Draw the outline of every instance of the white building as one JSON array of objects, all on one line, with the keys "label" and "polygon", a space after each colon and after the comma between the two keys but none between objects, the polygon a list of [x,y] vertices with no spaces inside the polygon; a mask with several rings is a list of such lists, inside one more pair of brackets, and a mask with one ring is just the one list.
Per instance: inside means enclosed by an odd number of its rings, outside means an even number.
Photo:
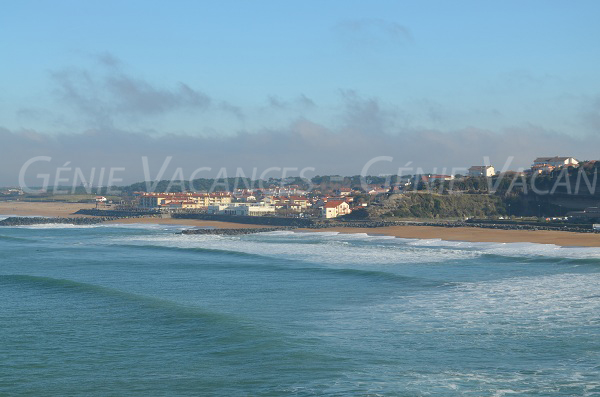
[{"label": "white building", "polygon": [[495,175],[495,170],[493,166],[487,166],[483,165],[485,166],[473,166],[468,169],[468,176],[477,177],[490,177]]},{"label": "white building", "polygon": [[579,164],[579,161],[572,157],[561,157],[555,156],[557,157],[539,157],[534,160],[533,167],[547,165],[558,168],[568,166],[574,166]]},{"label": "white building", "polygon": [[244,216],[260,216],[275,213],[276,209],[274,206],[269,206],[262,204],[236,203],[232,203],[228,205],[213,205],[208,207],[208,213],[211,214],[229,215]]},{"label": "white building", "polygon": [[350,214],[351,212],[350,208],[348,203],[344,201],[329,201],[324,204],[322,211],[322,216],[325,218],[334,218],[343,215]]}]

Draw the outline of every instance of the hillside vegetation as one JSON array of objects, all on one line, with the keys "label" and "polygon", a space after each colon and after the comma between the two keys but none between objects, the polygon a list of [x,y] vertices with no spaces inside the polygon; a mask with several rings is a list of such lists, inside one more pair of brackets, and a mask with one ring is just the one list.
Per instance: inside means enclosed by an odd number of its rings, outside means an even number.
[{"label": "hillside vegetation", "polygon": [[381,201],[379,205],[372,206],[367,209],[368,217],[371,218],[390,217],[413,218],[452,218],[481,217],[503,215],[507,212],[504,202],[500,197],[491,195],[443,195],[428,193],[412,193],[401,195],[393,195]]}]

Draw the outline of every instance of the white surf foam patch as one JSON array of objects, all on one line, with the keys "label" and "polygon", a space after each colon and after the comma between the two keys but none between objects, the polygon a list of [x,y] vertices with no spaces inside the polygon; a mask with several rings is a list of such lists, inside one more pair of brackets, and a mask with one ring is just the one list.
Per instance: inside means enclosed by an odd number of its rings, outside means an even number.
[{"label": "white surf foam patch", "polygon": [[600,320],[600,295],[597,288],[600,282],[600,273],[564,273],[554,275],[511,278],[501,280],[459,284],[450,292],[440,294],[433,300],[417,298],[412,302],[415,308],[428,309],[444,317],[454,317],[457,322],[465,325],[478,326],[491,325],[496,328],[547,328],[571,325],[597,325]]},{"label": "white surf foam patch", "polygon": [[573,259],[579,259],[600,258],[600,247],[588,247],[562,246],[551,244],[527,243],[504,243],[482,242],[448,241],[437,239],[430,239],[426,240],[415,240],[407,242],[406,244],[417,247],[433,247],[475,250],[484,254],[513,257],[543,257]]},{"label": "white surf foam patch", "polygon": [[[466,241],[451,241],[439,239],[412,239],[391,237],[391,241],[409,246],[416,247],[461,249],[475,251],[484,254],[513,257],[543,257],[573,259],[585,259],[596,258],[600,259],[600,247],[561,246],[552,244],[544,244],[523,242],[523,243],[470,242]],[[381,238],[390,236],[369,236],[375,238]]]},{"label": "white surf foam patch", "polygon": [[32,225],[12,226],[8,226],[12,228],[25,229],[89,229],[97,227],[99,225],[80,225],[68,224],[57,223],[53,224],[42,224]]},{"label": "white surf foam patch", "polygon": [[518,243],[505,243],[503,244],[495,243],[483,248],[484,253],[505,256],[547,257],[554,257],[570,259],[600,259],[600,247],[581,247],[561,246],[550,244]]},{"label": "white surf foam patch", "polygon": [[[481,386],[479,395],[506,395],[512,393],[526,394],[531,388],[542,395],[556,395],[557,384],[585,390],[591,383],[596,393],[600,384],[597,374],[597,354],[586,352],[586,346],[580,346],[581,354],[576,351],[580,342],[593,349],[597,348],[598,327],[600,323],[600,294],[597,287],[600,283],[600,273],[564,273],[538,276],[514,277],[498,280],[458,283],[448,288],[414,292],[410,294],[400,294],[364,307],[354,307],[350,316],[342,311],[330,312],[328,320],[319,319],[320,322],[337,324],[339,331],[334,339],[363,340],[367,343],[372,332],[370,324],[378,324],[378,329],[391,333],[422,335],[423,344],[427,345],[432,341],[443,348],[482,352],[501,343],[507,354],[535,356],[537,349],[559,348],[563,342],[572,345],[563,347],[573,351],[569,360],[561,359],[531,362],[531,370],[542,370],[546,375],[513,371],[480,370],[418,374],[408,374],[417,388],[429,390],[433,387],[451,387],[460,384],[459,391],[467,384]],[[562,395],[586,395],[582,393],[558,393]],[[552,355],[552,351],[542,350],[542,354]],[[535,347],[538,340],[542,346]],[[375,344],[374,349],[381,348]]]},{"label": "white surf foam patch", "polygon": [[600,259],[600,247],[590,247],[562,246],[551,244],[527,243],[529,242],[515,243],[476,242],[444,240],[440,239],[418,239],[398,238],[391,236],[387,236],[369,235],[365,233],[348,234],[333,232],[307,232],[303,233],[285,232],[294,235],[307,235],[314,234],[326,239],[335,239],[344,240],[361,239],[381,243],[385,240],[390,243],[402,244],[407,246],[437,249],[466,250],[483,254],[513,257],[522,257],[529,258],[540,257],[574,259],[585,259],[596,258]]},{"label": "white surf foam patch", "polygon": [[370,266],[375,264],[384,265],[390,265],[406,263],[439,263],[451,260],[468,259],[479,256],[477,252],[472,251],[447,249],[442,252],[438,249],[416,248],[386,243],[394,240],[363,234],[349,235],[329,232],[319,233],[301,233],[271,232],[240,236],[196,235],[175,235],[133,236],[113,241],[117,244],[124,244],[155,245],[182,248],[201,248],[240,252],[286,259],[307,261],[322,264],[336,265],[355,264]]},{"label": "white surf foam patch", "polygon": [[105,228],[121,228],[130,229],[153,230],[178,231],[189,229],[191,227],[184,225],[178,225],[172,224],[164,225],[166,224],[140,223],[133,223],[129,224],[123,223],[124,224],[115,223],[113,224],[98,224],[93,226]]},{"label": "white surf foam patch", "polygon": [[184,225],[172,225],[150,224],[102,224],[80,225],[65,223],[52,223],[50,224],[24,225],[20,226],[8,226],[13,228],[28,229],[94,229],[98,228],[117,229],[128,229],[149,230],[177,232],[185,229],[189,229],[189,227]]},{"label": "white surf foam patch", "polygon": [[[356,263],[389,265],[407,263],[441,263],[454,260],[475,258],[485,254],[509,257],[583,259],[600,258],[600,248],[592,247],[564,247],[546,244],[524,243],[503,243],[448,241],[437,239],[408,239],[374,235],[363,233],[347,234],[335,232],[310,232],[277,231],[239,236],[197,235],[166,235],[130,237],[128,241],[133,244],[158,245],[182,248],[205,248],[240,252],[268,256],[331,264]],[[310,250],[302,247],[307,245],[311,245]]]}]

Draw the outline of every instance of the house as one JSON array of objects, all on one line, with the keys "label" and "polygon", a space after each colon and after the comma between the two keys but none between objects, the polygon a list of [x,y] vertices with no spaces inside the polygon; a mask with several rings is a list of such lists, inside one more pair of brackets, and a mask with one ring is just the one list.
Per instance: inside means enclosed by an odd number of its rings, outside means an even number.
[{"label": "house", "polygon": [[375,187],[377,188],[372,188],[367,191],[368,194],[370,195],[374,195],[388,193],[390,190],[390,188],[380,187]]},{"label": "house", "polygon": [[351,213],[350,205],[345,201],[331,200],[326,202],[323,206],[322,211],[322,216],[325,218],[333,218]]},{"label": "house", "polygon": [[309,205],[309,200],[307,197],[303,196],[289,196],[290,203],[289,204],[295,207],[299,210],[301,210],[306,209]]},{"label": "house", "polygon": [[579,163],[579,161],[572,157],[560,157],[557,156],[553,157],[539,157],[534,160],[532,168],[537,166],[541,166],[548,165],[557,168],[572,166],[577,166]]},{"label": "house", "polygon": [[342,196],[348,196],[352,194],[352,189],[350,188],[339,188],[334,191],[337,195]]},{"label": "house", "polygon": [[483,165],[485,166],[471,166],[468,170],[468,176],[477,177],[490,177],[495,175],[495,170],[493,166],[487,166]]},{"label": "house", "polygon": [[108,201],[106,197],[102,196],[96,196],[95,200],[96,206],[97,209],[102,203],[105,207]]}]

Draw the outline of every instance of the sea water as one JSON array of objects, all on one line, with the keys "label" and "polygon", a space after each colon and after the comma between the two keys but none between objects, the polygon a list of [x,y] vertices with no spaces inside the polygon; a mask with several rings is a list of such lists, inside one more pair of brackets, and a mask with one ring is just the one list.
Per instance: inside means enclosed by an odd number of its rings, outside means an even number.
[{"label": "sea water", "polygon": [[430,396],[600,396],[600,248],[562,248],[554,245],[475,243],[406,239],[358,234],[273,232],[239,236],[179,235],[183,227],[151,225],[104,225],[88,226],[46,225],[0,228],[0,395],[138,395],[306,396],[315,395]]}]

